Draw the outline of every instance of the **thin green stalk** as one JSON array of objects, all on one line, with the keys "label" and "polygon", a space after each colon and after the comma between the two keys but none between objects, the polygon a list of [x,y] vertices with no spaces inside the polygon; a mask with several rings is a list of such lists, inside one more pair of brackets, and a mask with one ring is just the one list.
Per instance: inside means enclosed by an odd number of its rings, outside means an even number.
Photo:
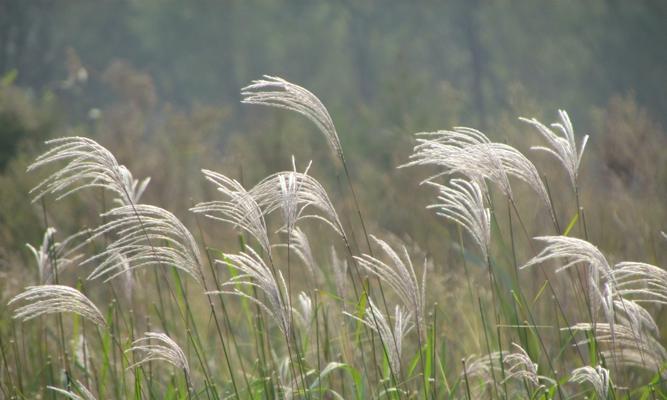
[{"label": "thin green stalk", "polygon": [[496,398],[500,399],[498,388],[498,383],[495,374],[493,366],[493,360],[491,356],[492,354],[489,337],[488,336],[488,332],[486,320],[484,310],[481,303],[481,299],[478,297],[478,304],[482,321],[484,334],[488,357],[489,357],[489,361],[491,365],[490,370],[493,382],[494,391],[496,395]]}]

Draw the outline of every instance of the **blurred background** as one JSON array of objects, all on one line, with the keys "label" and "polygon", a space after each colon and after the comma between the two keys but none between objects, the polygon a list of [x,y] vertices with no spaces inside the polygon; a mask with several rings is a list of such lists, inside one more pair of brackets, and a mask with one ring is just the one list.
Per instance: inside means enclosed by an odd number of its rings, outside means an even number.
[{"label": "blurred background", "polygon": [[[664,127],[667,122],[667,3],[660,1],[571,0],[542,2],[505,0],[399,1],[245,1],[107,0],[103,1],[1,0],[0,9],[0,268],[7,286],[20,285],[27,279],[11,272],[32,264],[25,243],[39,243],[47,221],[64,234],[95,222],[104,203],[103,193],[82,193],[57,204],[30,204],[28,192],[47,171],[27,175],[24,168],[43,150],[45,139],[68,135],[90,136],[108,148],[138,177],[153,177],[144,201],[161,205],[192,223],[189,206],[216,196],[198,171],[205,167],[237,178],[249,187],[268,174],[290,167],[293,153],[301,170],[308,160],[315,160],[311,173],[323,182],[341,209],[351,209],[350,200],[337,182],[335,164],[324,139],[311,123],[289,112],[240,104],[240,89],[264,74],[280,76],[313,91],[327,106],[335,122],[372,232],[395,235],[418,246],[442,268],[449,268],[452,246],[445,246],[453,229],[424,207],[435,200],[433,190],[418,185],[431,171],[395,168],[406,162],[414,144],[414,133],[469,125],[525,151],[556,190],[553,194],[564,227],[575,212],[566,178],[555,161],[527,149],[542,142],[532,128],[517,120],[520,115],[554,123],[559,107],[569,111],[579,138],[592,135],[582,168],[582,196],[593,241],[610,255],[660,264],[666,257],[659,231],[667,229],[665,206],[667,153]],[[218,246],[236,246],[233,232],[207,231]],[[526,220],[537,214],[533,200],[525,200]]]}]

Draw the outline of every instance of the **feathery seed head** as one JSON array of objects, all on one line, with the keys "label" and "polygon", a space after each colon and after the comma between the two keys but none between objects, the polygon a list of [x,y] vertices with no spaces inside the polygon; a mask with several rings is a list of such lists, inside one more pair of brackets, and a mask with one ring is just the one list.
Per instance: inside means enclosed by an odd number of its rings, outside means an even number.
[{"label": "feathery seed head", "polygon": [[[317,263],[313,255],[308,237],[304,231],[298,227],[295,227],[294,230],[289,233],[285,230],[285,231],[289,236],[289,242],[290,251],[296,252],[296,254],[306,267],[310,274],[319,280],[321,272]],[[288,247],[288,243],[275,245],[281,247]]]},{"label": "feathery seed head", "polygon": [[243,88],[241,93],[243,97],[242,103],[251,104],[256,104],[275,107],[284,109],[294,111],[303,115],[316,125],[326,138],[332,150],[339,158],[343,158],[342,148],[333,122],[328,111],[322,103],[314,94],[302,87],[289,82],[281,78],[265,75],[265,79],[252,81],[252,84]]},{"label": "feathery seed head", "polygon": [[102,252],[87,259],[83,263],[100,262],[87,279],[94,279],[105,276],[107,281],[122,274],[127,274],[127,262],[130,266],[130,270],[150,265],[170,265],[185,272],[201,284],[204,280],[200,270],[202,257],[196,242],[187,228],[171,213],[159,207],[142,204],[119,207],[111,210],[102,215],[110,221],[95,229],[91,240],[100,236],[109,234],[114,236],[115,240]]},{"label": "feathery seed head", "polygon": [[607,399],[610,383],[609,371],[601,366],[597,366],[594,368],[590,366],[585,366],[573,370],[569,382],[581,384],[588,381],[593,387],[599,399]]},{"label": "feathery seed head", "polygon": [[[334,229],[340,236],[345,237],[344,231],[338,215],[323,186],[314,178],[307,174],[311,164],[309,163],[304,173],[295,172],[297,170],[276,173],[267,177],[250,190],[252,196],[260,207],[264,215],[268,215],[274,211],[281,210],[284,221],[284,228],[291,230],[297,222],[303,219],[310,218],[318,219],[326,223]],[[316,214],[304,214],[307,208],[313,208],[319,212]]]},{"label": "feathery seed head", "polygon": [[58,195],[57,200],[81,189],[91,187],[102,187],[115,193],[122,204],[134,204],[142,194],[148,184],[149,178],[144,179],[141,183],[134,179],[128,169],[119,164],[111,152],[91,139],[82,137],[66,137],[47,141],[46,143],[54,147],[41,155],[28,167],[28,172],[46,165],[62,161],[69,161],[66,165],[51,175],[30,191],[36,193],[33,202],[38,200],[46,194],[50,193]]},{"label": "feathery seed head", "polygon": [[270,244],[265,220],[263,212],[253,196],[237,181],[210,170],[202,170],[206,179],[217,186],[217,190],[228,199],[201,203],[190,209],[194,212],[202,214],[213,219],[232,224],[235,228],[239,228],[245,231],[254,237],[258,242],[265,252],[270,252]]},{"label": "feathery seed head", "polygon": [[506,196],[513,198],[512,191],[509,181],[510,176],[517,178],[530,186],[538,195],[548,209],[551,205],[547,191],[535,167],[521,152],[506,144],[492,142],[482,133],[473,129],[457,127],[452,131],[441,131],[426,133],[418,133],[418,143],[414,148],[409,162],[398,168],[419,165],[433,165],[444,167],[444,171],[437,175],[426,180],[427,181],[444,174],[462,174],[470,180],[476,182],[482,189],[486,190],[485,179],[497,185]]},{"label": "feathery seed head", "polygon": [[[580,323],[568,328],[562,328],[562,330],[570,330],[576,332],[594,332],[597,345],[601,348],[600,352],[607,361],[615,365],[637,367],[652,371],[658,371],[667,360],[667,352],[661,343],[647,332],[636,331],[633,327],[617,323],[613,325],[606,323]],[[587,337],[576,344],[585,346],[591,339]]]},{"label": "feathery seed head", "polygon": [[564,260],[565,264],[558,268],[556,272],[562,271],[579,264],[583,264],[587,266],[589,273],[589,293],[591,302],[594,310],[598,310],[598,306],[604,302],[603,294],[600,288],[607,282],[611,285],[608,293],[614,293],[614,278],[612,273],[612,269],[604,256],[596,246],[582,239],[575,238],[564,236],[542,236],[533,238],[546,243],[546,247],[537,255],[525,263],[520,269],[522,269],[552,260]]},{"label": "feathery seed head", "polygon": [[558,110],[561,122],[550,125],[560,131],[561,135],[559,135],[549,128],[534,118],[530,119],[521,117],[520,120],[528,123],[534,126],[537,130],[548,143],[550,147],[538,146],[532,147],[533,150],[544,151],[552,155],[558,159],[565,169],[569,176],[573,188],[576,188],[577,183],[578,171],[586,144],[588,140],[589,136],[585,135],[578,151],[576,144],[572,123],[566,111]]},{"label": "feathery seed head", "polygon": [[[210,294],[225,293],[247,298],[260,306],[276,323],[285,336],[289,337],[292,323],[291,316],[291,306],[286,283],[280,271],[277,272],[277,276],[274,275],[264,261],[251,247],[247,246],[247,251],[237,254],[227,255],[226,258],[234,268],[238,269],[241,273],[221,285],[225,290],[207,293]],[[254,286],[264,293],[265,300],[251,296],[239,290],[236,285]],[[221,260],[216,260],[217,264],[223,264]],[[225,288],[234,288],[229,291]]]},{"label": "feathery seed head", "polygon": [[435,208],[438,214],[457,223],[469,233],[479,247],[485,260],[487,258],[491,240],[491,217],[490,210],[484,207],[484,198],[482,188],[474,181],[468,181],[460,179],[452,179],[449,186],[441,185],[436,183],[428,182],[439,190],[438,204],[429,205],[427,208]]},{"label": "feathery seed head", "polygon": [[106,326],[105,319],[99,310],[87,297],[77,290],[67,286],[57,285],[28,286],[25,291],[15,296],[9,301],[8,305],[21,302],[25,304],[15,309],[14,318],[26,321],[44,315],[56,313],[75,313],[100,326]]},{"label": "feathery seed head", "polygon": [[401,370],[401,364],[402,342],[404,337],[414,326],[410,321],[412,316],[409,312],[405,312],[398,304],[395,308],[394,321],[393,327],[388,319],[373,302],[372,299],[368,298],[369,304],[362,319],[352,314],[345,312],[343,314],[363,323],[379,335],[385,348],[392,370],[395,374],[399,374]]},{"label": "feathery seed head", "polygon": [[652,303],[667,304],[667,271],[657,266],[649,264],[636,262],[622,262],[615,265],[611,273],[614,281],[616,290],[619,295],[630,298],[636,302],[644,303],[645,302]]},{"label": "feathery seed head", "polygon": [[74,382],[75,389],[70,389],[68,390],[51,386],[46,386],[46,388],[62,395],[69,399],[74,400],[96,400],[95,396],[78,380]]},{"label": "feathery seed head", "polygon": [[398,295],[405,307],[410,310],[410,315],[414,317],[416,323],[421,331],[419,335],[425,335],[424,311],[425,305],[425,289],[424,285],[425,281],[426,268],[424,269],[421,288],[416,275],[413,265],[405,245],[401,245],[402,257],[386,242],[372,235],[371,239],[381,248],[390,262],[386,263],[368,254],[364,254],[360,257],[355,257],[359,265],[370,273],[374,274],[393,289]]},{"label": "feathery seed head", "polygon": [[67,237],[63,242],[55,242],[56,229],[52,227],[48,227],[44,234],[42,242],[38,248],[34,247],[29,244],[25,244],[29,249],[35,258],[38,270],[40,283],[50,283],[54,277],[54,264],[61,270],[77,261],[81,256],[79,255],[71,256],[72,251],[76,251],[77,247],[68,250],[68,245],[83,234],[83,232]]},{"label": "feathery seed head", "polygon": [[339,258],[334,246],[331,246],[331,266],[333,271],[334,281],[336,287],[337,293],[340,298],[345,298],[346,296],[348,281],[347,275],[348,273],[348,264],[347,260],[343,258]]},{"label": "feathery seed head", "polygon": [[131,348],[127,349],[126,352],[140,352],[144,356],[126,369],[131,369],[137,367],[152,361],[164,361],[178,368],[182,369],[185,373],[189,375],[190,371],[187,359],[185,354],[177,343],[164,333],[156,332],[146,332],[144,337],[138,339],[133,342]]}]

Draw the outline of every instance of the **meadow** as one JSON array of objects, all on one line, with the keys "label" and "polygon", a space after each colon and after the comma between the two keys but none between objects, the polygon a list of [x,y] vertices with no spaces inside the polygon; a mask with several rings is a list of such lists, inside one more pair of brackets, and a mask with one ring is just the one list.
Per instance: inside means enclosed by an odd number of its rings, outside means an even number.
[{"label": "meadow", "polygon": [[[214,152],[204,169],[192,177],[181,166],[194,164],[190,146],[206,147],[206,125],[186,143],[109,143],[122,150],[123,163],[111,151],[82,131],[38,144],[28,152],[40,155],[18,162],[14,171],[15,179],[31,190],[15,190],[16,203],[31,203],[31,218],[20,219],[14,225],[37,221],[25,229],[40,229],[42,242],[30,244],[6,275],[0,309],[0,394],[5,398],[71,398],[72,399],[667,399],[664,303],[667,302],[667,271],[659,263],[664,259],[667,236],[660,231],[665,211],[659,206],[664,140],[623,135],[623,122],[632,128],[648,124],[631,100],[618,98],[606,116],[611,131],[605,138],[580,133],[567,111],[555,109],[549,120],[517,115],[507,123],[525,134],[500,137],[470,127],[416,133],[401,144],[400,156],[389,157],[386,170],[355,169],[358,158],[346,159],[347,143],[340,138],[334,116],[312,91],[278,77],[266,76],[241,89],[242,100],[258,119],[271,107],[280,120],[305,120],[307,134],[288,139],[288,146],[273,146],[271,123],[258,122],[262,139],[229,144],[238,151],[231,162],[220,162]],[[251,162],[269,153],[287,168],[258,177]],[[291,155],[289,141],[310,140],[319,152],[310,156],[301,149]],[[391,234],[392,224],[412,227],[413,236]],[[151,193],[154,179],[165,179],[158,193]],[[131,169],[135,163],[141,166],[141,176]],[[633,190],[656,190],[639,196]]]}]

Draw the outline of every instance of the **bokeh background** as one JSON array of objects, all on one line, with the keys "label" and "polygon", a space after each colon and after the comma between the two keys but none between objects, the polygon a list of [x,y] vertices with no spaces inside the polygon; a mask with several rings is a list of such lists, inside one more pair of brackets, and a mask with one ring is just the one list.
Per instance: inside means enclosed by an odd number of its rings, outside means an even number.
[{"label": "bokeh background", "polygon": [[[496,141],[507,142],[527,152],[554,188],[568,188],[564,176],[553,160],[527,150],[541,141],[532,128],[518,121],[517,116],[536,117],[545,122],[556,121],[558,108],[568,109],[578,135],[592,135],[582,169],[582,196],[592,240],[612,258],[633,259],[665,265],[665,242],[658,233],[666,228],[667,160],[665,127],[667,114],[667,3],[660,1],[515,1],[511,0],[395,1],[245,1],[107,0],[101,1],[1,0],[0,5],[0,266],[3,299],[35,277],[26,243],[40,242],[46,221],[65,234],[96,222],[105,201],[101,192],[83,194],[54,205],[30,204],[28,191],[43,175],[25,173],[25,167],[44,149],[43,140],[64,135],[90,136],[107,147],[139,177],[153,177],[144,201],[159,204],[193,224],[188,208],[215,195],[198,172],[204,167],[235,177],[250,186],[270,173],[290,167],[292,154],[300,167],[313,160],[312,174],[322,181],[344,213],[347,224],[355,224],[349,198],[341,188],[325,140],[309,122],[288,112],[240,104],[240,89],[264,74],[280,76],[310,89],[326,104],[337,126],[366,218],[374,233],[393,234],[418,247],[444,270],[450,267],[453,247],[446,244],[455,231],[425,208],[433,199],[433,190],[418,185],[431,171],[395,168],[406,162],[414,144],[414,133],[462,125],[479,128]],[[574,216],[572,196],[567,190],[553,192],[563,226]],[[237,245],[233,232],[209,226],[208,235],[220,247]],[[529,224],[535,207],[531,199],[523,204]]]}]

